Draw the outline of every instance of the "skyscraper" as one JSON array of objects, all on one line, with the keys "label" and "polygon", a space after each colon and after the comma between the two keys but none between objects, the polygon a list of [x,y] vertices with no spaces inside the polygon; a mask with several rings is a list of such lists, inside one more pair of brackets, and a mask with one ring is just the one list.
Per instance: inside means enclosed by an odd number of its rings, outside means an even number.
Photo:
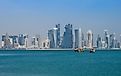
[{"label": "skyscraper", "polygon": [[50,42],[50,48],[59,48],[60,46],[60,24],[57,24],[56,27],[50,30],[48,30],[48,38]]},{"label": "skyscraper", "polygon": [[58,44],[57,38],[58,40],[57,36],[58,38],[57,33],[58,28],[53,28],[53,32],[54,38],[53,36],[54,40],[54,45],[55,43],[54,48],[57,48]]},{"label": "skyscraper", "polygon": [[12,40],[8,34],[7,33],[3,35],[2,36],[2,48],[7,49],[11,49],[12,47]]},{"label": "skyscraper", "polygon": [[37,45],[38,48],[41,48],[42,44],[41,40],[40,35],[36,35]]},{"label": "skyscraper", "polygon": [[18,39],[19,47],[23,48],[27,48],[27,43],[28,35],[20,34],[19,33]]},{"label": "skyscraper", "polygon": [[6,36],[4,33],[2,36],[2,48],[3,48],[5,44],[5,40]]},{"label": "skyscraper", "polygon": [[44,49],[50,48],[50,40],[48,38],[42,41],[42,47],[40,48],[46,48]]},{"label": "skyscraper", "polygon": [[13,40],[11,41],[12,47],[13,48],[17,48],[18,46],[18,36],[14,35],[12,36],[8,36]]},{"label": "skyscraper", "polygon": [[97,48],[102,48],[102,40],[99,34],[98,33],[97,42]]},{"label": "skyscraper", "polygon": [[51,29],[52,30],[48,30],[48,38],[50,41],[50,48],[54,48],[55,43],[54,45],[54,39],[53,30]]},{"label": "skyscraper", "polygon": [[110,48],[115,48],[115,33],[111,34],[110,35]]},{"label": "skyscraper", "polygon": [[60,24],[58,24],[56,25],[57,31],[57,47],[60,47]]},{"label": "skyscraper", "polygon": [[58,48],[59,44],[58,38],[59,40],[58,35],[58,28],[54,28],[50,30],[48,30],[48,38],[50,41],[50,48]]},{"label": "skyscraper", "polygon": [[110,44],[109,46],[109,39],[108,30],[104,30],[104,38],[105,44],[105,48],[109,48]]},{"label": "skyscraper", "polygon": [[32,48],[38,48],[38,42],[36,37],[32,37]]},{"label": "skyscraper", "polygon": [[84,33],[82,31],[82,47],[83,49],[86,45],[85,44]]},{"label": "skyscraper", "polygon": [[63,48],[73,48],[73,36],[72,31],[73,27],[72,29],[72,24],[68,24],[66,25],[65,26],[65,31],[63,35],[63,38],[61,46]]},{"label": "skyscraper", "polygon": [[82,35],[81,28],[77,29],[75,29],[75,48],[82,48]]},{"label": "skyscraper", "polygon": [[87,33],[87,48],[93,48],[93,34],[91,30],[90,29]]}]

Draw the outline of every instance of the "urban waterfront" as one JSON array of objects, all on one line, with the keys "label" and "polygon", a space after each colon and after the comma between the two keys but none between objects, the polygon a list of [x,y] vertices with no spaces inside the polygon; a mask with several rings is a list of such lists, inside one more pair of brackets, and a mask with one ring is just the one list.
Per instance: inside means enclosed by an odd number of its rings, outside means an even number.
[{"label": "urban waterfront", "polygon": [[0,76],[121,76],[121,51],[101,51],[96,51],[96,53],[89,53],[89,51],[81,52],[82,53],[75,52],[71,50],[69,51],[0,51]]}]

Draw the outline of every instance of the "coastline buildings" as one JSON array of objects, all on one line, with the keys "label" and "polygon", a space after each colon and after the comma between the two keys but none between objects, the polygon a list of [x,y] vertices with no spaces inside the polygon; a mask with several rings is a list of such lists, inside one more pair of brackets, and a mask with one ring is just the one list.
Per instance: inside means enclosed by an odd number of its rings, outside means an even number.
[{"label": "coastline buildings", "polygon": [[98,33],[97,42],[96,40],[97,44],[97,48],[102,48],[102,39]]},{"label": "coastline buildings", "polygon": [[8,34],[6,33],[7,34],[3,34],[2,37],[2,48],[11,48],[12,47],[11,44],[10,39]]},{"label": "coastline buildings", "polygon": [[[56,27],[49,30],[48,31],[48,37],[43,39],[39,36],[41,35],[35,35],[35,36],[30,38],[31,40],[32,41],[27,40],[29,39],[28,35],[24,34],[14,35],[8,35],[7,33],[2,35],[2,44],[1,44],[3,49],[15,49],[13,48],[18,49],[22,48],[29,49],[38,49],[55,48],[72,48],[70,49],[74,48],[94,48],[94,47],[93,47],[93,39],[94,41],[93,36],[93,34],[91,30],[88,31],[86,37],[88,39],[85,39],[84,34],[81,29],[81,28],[76,29],[73,31],[73,29],[72,24],[69,24],[65,25],[65,30],[63,36],[60,35],[60,24],[58,24],[55,26]],[[103,36],[101,37],[102,36],[98,34],[98,35],[96,39],[96,43],[97,47],[95,47],[95,48],[103,49],[110,49],[121,48],[121,34],[119,38],[120,39],[117,39],[115,33],[108,33],[108,30],[104,30]],[[73,37],[73,33],[74,31],[74,39]],[[74,40],[74,45],[73,43]]]},{"label": "coastline buildings", "polygon": [[57,27],[50,30],[48,30],[48,38],[50,41],[50,48],[59,48],[60,46],[60,24],[59,24],[55,26]]},{"label": "coastline buildings", "polygon": [[31,42],[31,48],[35,48],[38,49],[42,48],[42,43],[40,35],[34,35],[36,36],[32,37]]},{"label": "coastline buildings", "polygon": [[19,48],[27,48],[28,46],[28,35],[23,34],[19,34],[18,38]]},{"label": "coastline buildings", "polygon": [[86,46],[86,42],[84,38],[84,33],[82,31],[82,48],[85,48]]},{"label": "coastline buildings", "polygon": [[6,49],[19,48],[27,48],[27,37],[28,39],[27,35],[21,34],[19,36],[15,35],[11,35],[10,37],[7,33],[4,35],[2,35],[2,48]]},{"label": "coastline buildings", "polygon": [[98,35],[97,40],[97,48],[107,49],[120,48],[121,48],[120,45],[121,47],[121,42],[119,38],[119,42],[116,38],[115,33],[111,34],[108,34],[107,30],[104,30],[104,39],[102,38]]},{"label": "coastline buildings", "polygon": [[56,25],[57,31],[57,40],[56,45],[57,43],[57,48],[60,48],[61,43],[60,42],[60,37],[61,39],[60,34],[60,24],[58,24]]},{"label": "coastline buildings", "polygon": [[115,34],[111,34],[110,37],[110,48],[115,48]]},{"label": "coastline buildings", "polygon": [[41,45],[40,49],[46,49],[50,48],[50,40],[47,38],[41,41]]},{"label": "coastline buildings", "polygon": [[72,30],[73,30],[72,24],[69,24],[65,25],[65,31],[63,35],[63,40],[62,41],[61,48],[73,48],[73,34]]},{"label": "coastline buildings", "polygon": [[32,43],[31,41],[32,47],[33,48],[39,48],[38,43],[39,45],[38,39],[36,37],[32,37]]},{"label": "coastline buildings", "polygon": [[75,29],[75,48],[82,48],[82,43],[83,45],[82,40],[82,32],[80,27],[79,29]]},{"label": "coastline buildings", "polygon": [[87,33],[87,48],[93,48],[93,34],[91,30],[90,29]]},{"label": "coastline buildings", "polygon": [[12,47],[13,48],[17,48],[18,46],[18,36],[14,35],[13,36],[9,36]]},{"label": "coastline buildings", "polygon": [[104,30],[104,38],[105,44],[105,48],[109,48],[110,47],[109,42],[109,37],[108,30]]}]

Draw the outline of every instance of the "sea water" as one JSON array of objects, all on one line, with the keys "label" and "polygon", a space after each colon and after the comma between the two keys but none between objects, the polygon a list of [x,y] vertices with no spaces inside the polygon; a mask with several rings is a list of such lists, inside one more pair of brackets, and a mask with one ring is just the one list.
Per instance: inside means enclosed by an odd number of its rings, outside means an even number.
[{"label": "sea water", "polygon": [[79,53],[69,50],[71,51],[0,51],[0,76],[121,76],[121,51],[96,51],[96,53],[89,53],[88,51],[86,52]]}]

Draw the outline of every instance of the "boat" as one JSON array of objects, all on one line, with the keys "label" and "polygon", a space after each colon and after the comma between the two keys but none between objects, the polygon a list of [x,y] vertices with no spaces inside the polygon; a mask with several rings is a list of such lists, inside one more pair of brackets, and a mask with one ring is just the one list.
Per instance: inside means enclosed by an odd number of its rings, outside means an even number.
[{"label": "boat", "polygon": [[90,48],[90,53],[95,53],[95,49],[93,47],[91,50]]},{"label": "boat", "polygon": [[84,52],[83,48],[78,48],[73,51],[77,52]]}]

